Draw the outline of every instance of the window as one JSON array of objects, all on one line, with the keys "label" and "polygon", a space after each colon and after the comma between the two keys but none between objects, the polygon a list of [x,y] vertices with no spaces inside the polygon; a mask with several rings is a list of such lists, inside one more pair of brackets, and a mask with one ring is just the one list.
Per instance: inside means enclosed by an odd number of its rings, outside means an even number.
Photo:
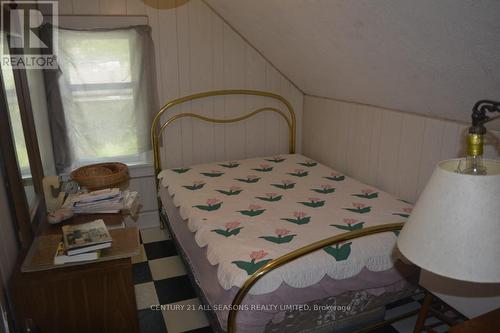
[{"label": "window", "polygon": [[154,73],[154,62],[150,28],[145,26],[135,26],[130,28],[89,30],[79,30],[59,29],[59,47],[58,62],[60,69],[60,74],[57,80],[62,108],[62,112],[55,112],[56,119],[64,123],[63,128],[55,126],[57,134],[53,135],[54,140],[61,138],[63,142],[58,149],[54,144],[54,154],[58,171],[65,171],[83,164],[108,160],[127,162],[134,162],[142,159],[145,152],[150,149],[149,128],[152,117],[157,110]]}]

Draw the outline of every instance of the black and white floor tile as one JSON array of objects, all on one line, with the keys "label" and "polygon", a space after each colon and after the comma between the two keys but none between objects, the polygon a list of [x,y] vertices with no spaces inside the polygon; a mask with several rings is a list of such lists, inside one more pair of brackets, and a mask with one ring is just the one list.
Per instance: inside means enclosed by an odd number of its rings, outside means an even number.
[{"label": "black and white floor tile", "polygon": [[[170,238],[167,231],[159,228],[141,229],[141,254],[132,259],[133,265],[133,273],[139,322],[141,333],[179,333],[183,332],[196,333],[209,333],[213,332],[203,311],[174,311],[176,305],[194,305],[194,309],[200,303],[186,273],[184,265],[175,248],[174,243]],[[392,318],[400,314],[420,308],[423,296],[419,295],[401,300],[392,304],[387,305],[386,312],[386,318]],[[375,333],[412,333],[416,320],[416,315],[397,322],[389,326],[378,329]],[[431,315],[426,321],[426,325],[432,326],[434,331],[438,333],[447,332],[450,327]],[[168,305],[163,310],[157,305]]]}]

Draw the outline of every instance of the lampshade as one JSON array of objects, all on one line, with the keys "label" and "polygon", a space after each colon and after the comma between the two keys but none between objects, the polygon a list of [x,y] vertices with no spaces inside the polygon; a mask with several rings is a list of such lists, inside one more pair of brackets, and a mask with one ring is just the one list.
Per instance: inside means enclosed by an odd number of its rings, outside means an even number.
[{"label": "lampshade", "polygon": [[413,263],[430,272],[459,280],[486,283],[500,282],[500,161],[484,159],[484,164],[488,171],[488,175],[481,176],[460,174],[455,172],[459,163],[465,165],[464,159],[454,159],[440,162],[434,171],[398,238],[397,244],[402,254]]}]

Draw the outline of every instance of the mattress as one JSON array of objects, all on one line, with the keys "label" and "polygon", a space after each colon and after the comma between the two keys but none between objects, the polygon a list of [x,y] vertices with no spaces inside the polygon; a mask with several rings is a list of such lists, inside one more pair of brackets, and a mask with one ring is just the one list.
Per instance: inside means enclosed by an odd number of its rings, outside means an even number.
[{"label": "mattress", "polygon": [[[387,270],[378,272],[371,271],[365,268],[355,276],[347,279],[337,280],[326,276],[316,284],[305,288],[293,288],[284,283],[274,291],[270,293],[257,295],[248,294],[242,304],[246,307],[250,307],[249,311],[240,311],[237,318],[238,333],[254,333],[266,331],[272,331],[275,326],[281,327],[287,324],[288,320],[296,320],[301,311],[293,305],[310,304],[313,308],[315,303],[319,303],[328,305],[316,311],[308,311],[301,315],[321,317],[319,324],[317,317],[307,321],[311,324],[323,326],[326,319],[334,327],[339,327],[338,319],[344,316],[352,317],[362,312],[374,310],[378,307],[405,297],[413,293],[418,279],[416,267],[397,261],[395,266]],[[219,328],[226,329],[230,305],[239,288],[233,287],[226,291],[217,280],[217,266],[211,265],[207,259],[207,248],[198,246],[195,240],[194,233],[190,231],[185,220],[180,215],[179,209],[173,203],[172,197],[165,188],[160,188],[160,195],[164,209],[168,217],[169,228],[176,240],[182,255],[188,266],[197,288],[202,294],[203,301],[210,306],[206,309],[211,311],[215,314]],[[332,306],[341,306],[340,311],[335,307],[332,311]],[[260,306],[268,304],[275,308]],[[349,307],[349,311],[343,311],[345,306]],[[287,331],[291,332],[296,331],[288,327]]]},{"label": "mattress", "polygon": [[[207,247],[207,260],[218,267],[217,276],[222,287],[227,290],[233,287],[239,287],[259,268],[273,259],[314,242],[349,231],[362,229],[368,226],[404,221],[411,210],[411,205],[381,191],[339,173],[301,155],[295,154],[269,158],[260,158],[200,165],[188,168],[165,170],[160,173],[161,185],[167,188],[175,206],[179,208],[181,217],[187,221],[189,229],[194,232],[197,244],[201,247]],[[392,267],[399,254],[395,251],[396,233],[388,232],[357,239],[323,249],[276,269],[258,281],[249,293],[262,294],[274,291],[283,283],[295,288],[302,288],[316,284],[326,275],[335,279],[345,279],[356,275],[364,268],[373,271],[383,271]]]},{"label": "mattress", "polygon": [[[208,303],[227,306],[213,309],[224,328],[229,306],[238,288],[252,272],[255,265],[309,243],[339,233],[381,223],[398,222],[408,217],[411,205],[339,173],[301,155],[285,155],[268,158],[225,162],[162,171],[160,194],[170,220],[170,226]],[[406,277],[415,270],[397,262],[394,254],[395,234],[387,233],[366,237],[309,255],[270,273],[255,285],[245,299],[244,304],[302,304],[331,296],[354,292],[361,292],[374,297],[390,298],[407,287]],[[241,311],[238,316],[238,328],[257,332],[285,312],[282,307],[258,309],[254,306],[253,311]],[[245,261],[242,256],[250,254]]]}]

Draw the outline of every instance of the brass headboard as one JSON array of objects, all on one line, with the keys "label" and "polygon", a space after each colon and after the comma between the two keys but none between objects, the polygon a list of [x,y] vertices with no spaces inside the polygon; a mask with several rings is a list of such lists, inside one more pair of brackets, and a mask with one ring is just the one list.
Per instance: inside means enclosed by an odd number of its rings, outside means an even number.
[{"label": "brass headboard", "polygon": [[[249,118],[262,112],[273,112],[277,113],[284,118],[288,126],[289,132],[289,153],[295,153],[296,127],[296,117],[291,103],[281,96],[276,94],[262,91],[252,90],[215,90],[186,96],[170,101],[161,108],[155,116],[152,122],[151,131],[151,139],[153,151],[155,176],[160,172],[161,167],[159,151],[159,143],[163,132],[169,124],[179,119],[189,117],[199,119],[208,122],[221,124],[238,122]],[[289,117],[282,111],[276,108],[270,107],[264,107],[239,117],[227,119],[221,119],[211,118],[192,113],[182,113],[171,116],[160,127],[160,119],[163,114],[173,107],[183,103],[199,99],[216,96],[226,96],[229,95],[249,95],[273,98],[285,105],[289,113]]]}]

